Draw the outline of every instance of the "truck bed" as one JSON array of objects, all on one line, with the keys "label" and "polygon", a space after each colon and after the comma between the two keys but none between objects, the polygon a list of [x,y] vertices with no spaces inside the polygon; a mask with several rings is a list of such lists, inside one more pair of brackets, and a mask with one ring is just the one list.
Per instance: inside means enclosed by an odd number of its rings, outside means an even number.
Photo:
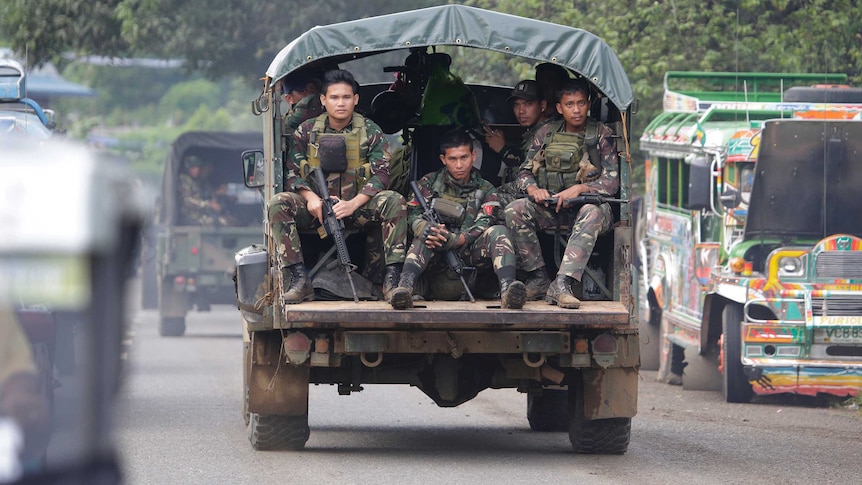
[{"label": "truck bed", "polygon": [[316,327],[363,328],[403,328],[405,325],[414,328],[458,329],[494,326],[507,326],[528,327],[532,329],[577,326],[602,327],[616,327],[629,325],[629,311],[620,301],[583,301],[579,309],[569,310],[550,305],[542,301],[527,302],[522,310],[501,310],[499,300],[478,300],[474,303],[463,301],[414,301],[414,308],[407,310],[394,310],[388,303],[381,301],[313,301],[290,306],[287,314],[282,316],[287,328]]}]

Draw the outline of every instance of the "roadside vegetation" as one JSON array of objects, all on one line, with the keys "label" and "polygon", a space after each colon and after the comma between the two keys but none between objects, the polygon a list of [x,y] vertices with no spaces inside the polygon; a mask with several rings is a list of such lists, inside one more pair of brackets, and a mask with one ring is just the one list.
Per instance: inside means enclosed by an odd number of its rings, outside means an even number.
[{"label": "roadside vegetation", "polygon": [[[97,89],[98,99],[59,104],[57,112],[68,125],[70,136],[85,138],[96,132],[113,133],[126,145],[146,144],[137,150],[121,149],[143,173],[156,173],[161,145],[187,129],[260,129],[251,116],[249,106],[260,87],[260,78],[272,58],[284,45],[311,26],[449,3],[459,3],[579,27],[599,35],[618,53],[633,86],[639,110],[633,121],[632,133],[635,174],[642,173],[642,158],[636,142],[645,126],[661,109],[663,75],[667,70],[847,73],[852,85],[862,86],[862,13],[855,0],[766,1],[626,0],[468,0],[447,2],[438,0],[368,1],[332,0],[308,4],[301,9],[290,8],[283,2],[252,0],[100,0],[86,2],[9,0],[0,3],[0,42],[27,56],[29,66],[52,61],[66,78]],[[453,60],[453,71],[467,81],[513,84],[519,79],[533,77],[532,66],[519,60],[465,50]],[[183,68],[155,69],[92,66],[76,60],[83,56],[108,56],[182,60]]]}]

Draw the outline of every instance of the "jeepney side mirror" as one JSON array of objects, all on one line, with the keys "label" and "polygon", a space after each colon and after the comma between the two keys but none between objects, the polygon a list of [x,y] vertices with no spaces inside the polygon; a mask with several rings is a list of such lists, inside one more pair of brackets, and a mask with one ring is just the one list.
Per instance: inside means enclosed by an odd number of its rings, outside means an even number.
[{"label": "jeepney side mirror", "polygon": [[686,209],[695,210],[710,209],[710,198],[712,190],[712,178],[710,160],[705,154],[692,157],[687,157],[685,163],[689,163],[688,196],[684,206]]},{"label": "jeepney side mirror", "polygon": [[246,187],[253,188],[263,187],[265,182],[264,161],[264,156],[262,150],[248,150],[243,152],[241,156],[244,176],[244,183]]},{"label": "jeepney side mirror", "polygon": [[736,189],[732,188],[726,188],[724,192],[721,194],[720,199],[723,207],[727,210],[733,209],[739,206],[742,202],[742,197],[740,193]]}]

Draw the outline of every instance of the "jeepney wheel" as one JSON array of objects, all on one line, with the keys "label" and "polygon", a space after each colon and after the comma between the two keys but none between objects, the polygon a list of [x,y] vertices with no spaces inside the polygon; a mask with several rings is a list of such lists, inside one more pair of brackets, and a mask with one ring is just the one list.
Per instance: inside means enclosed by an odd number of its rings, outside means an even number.
[{"label": "jeepney wheel", "polygon": [[627,450],[631,435],[631,418],[613,418],[589,420],[585,417],[585,411],[583,385],[582,377],[578,375],[574,383],[569,386],[569,438],[574,452],[581,454],[624,454]]},{"label": "jeepney wheel", "polygon": [[254,449],[259,451],[270,450],[298,450],[303,448],[310,435],[310,429],[308,425],[308,414],[297,416],[265,415],[251,413],[248,427],[249,439]]},{"label": "jeepney wheel", "polygon": [[160,317],[159,326],[159,335],[165,337],[176,337],[184,335],[186,327],[185,321],[185,317]]},{"label": "jeepney wheel", "polygon": [[753,393],[752,387],[745,374],[741,359],[741,323],[743,319],[743,307],[736,304],[729,304],[724,307],[722,315],[722,323],[723,333],[721,341],[722,349],[722,391],[726,402],[737,403],[746,403],[751,400]]},{"label": "jeepney wheel", "polygon": [[544,389],[541,394],[537,395],[530,393],[527,394],[527,416],[531,431],[541,432],[568,431],[568,391],[561,389]]}]

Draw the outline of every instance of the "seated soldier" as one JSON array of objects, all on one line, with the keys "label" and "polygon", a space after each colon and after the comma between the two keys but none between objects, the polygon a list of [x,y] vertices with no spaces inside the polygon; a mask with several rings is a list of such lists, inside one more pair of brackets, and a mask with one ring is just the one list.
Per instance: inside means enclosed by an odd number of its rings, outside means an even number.
[{"label": "seated soldier", "polygon": [[414,234],[402,271],[398,286],[392,293],[391,304],[395,309],[406,309],[412,307],[414,288],[420,276],[427,267],[435,262],[445,265],[443,255],[445,251],[452,250],[457,252],[465,264],[480,269],[493,267],[500,284],[502,308],[520,309],[525,303],[526,289],[523,283],[516,280],[516,259],[509,232],[505,226],[492,224],[492,218],[484,211],[482,206],[495,198],[493,185],[482,178],[473,166],[476,156],[472,138],[464,129],[456,128],[445,133],[440,143],[440,159],[445,167],[426,175],[417,184],[424,198],[448,202],[452,209],[448,223],[438,225],[423,219],[421,207],[415,196],[408,205],[408,222]]},{"label": "seated soldier", "polygon": [[[512,201],[505,209],[507,226],[512,229],[513,239],[520,258],[521,269],[527,272],[527,299],[537,299],[546,293],[545,301],[566,308],[579,308],[580,300],[573,295],[573,283],[580,281],[598,236],[611,228],[613,215],[609,204],[593,205],[585,204],[580,207],[572,225],[565,252],[555,280],[551,283],[547,274],[537,235],[537,231],[557,228],[561,221],[557,216],[564,207],[565,200],[590,192],[613,196],[619,189],[618,166],[619,160],[611,139],[613,134],[610,128],[588,117],[590,105],[590,88],[586,81],[573,79],[562,85],[556,108],[563,118],[559,121],[549,123],[537,132],[518,177],[517,183],[520,190],[530,197]],[[547,202],[553,194],[556,199],[555,205]],[[601,164],[599,170],[594,167],[595,163]]]},{"label": "seated soldier", "polygon": [[301,123],[309,119],[314,118],[322,114],[324,110],[323,106],[320,100],[321,82],[318,78],[312,75],[304,74],[302,75],[290,76],[283,82],[283,91],[286,99],[290,104],[290,108],[284,116],[284,120],[290,132],[298,128]]},{"label": "seated soldier", "polygon": [[525,128],[520,144],[506,141],[503,132],[485,127],[485,141],[491,149],[500,154],[500,157],[507,167],[504,179],[505,183],[498,191],[501,208],[505,208],[507,204],[516,198],[517,188],[513,182],[519,168],[523,164],[525,155],[531,144],[536,131],[550,119],[545,113],[546,102],[538,82],[531,80],[521,80],[513,89],[508,101],[511,105],[519,125]]},{"label": "seated soldier", "polygon": [[212,226],[216,225],[227,226],[234,224],[234,220],[218,200],[219,190],[223,193],[226,187],[213,188],[210,179],[211,165],[196,156],[190,156],[184,159],[184,172],[179,175],[179,197],[180,211],[179,224],[184,225]]},{"label": "seated soldier", "polygon": [[[322,221],[322,199],[306,180],[312,169],[319,167],[328,174],[327,187],[318,187],[318,192],[327,193],[336,203],[333,208],[336,217],[352,227],[381,231],[386,272],[384,276],[383,291],[387,301],[397,282],[405,256],[407,232],[406,205],[403,196],[386,188],[389,184],[389,148],[381,130],[374,122],[355,112],[355,108],[359,101],[359,85],[348,71],[336,70],[325,73],[321,101],[327,112],[301,124],[294,134],[290,155],[285,163],[288,169],[284,185],[286,191],[275,195],[269,202],[269,220],[282,270],[283,283],[281,296],[283,305],[295,304],[314,298],[314,289],[305,268],[299,233],[300,229],[318,227]],[[320,150],[322,145],[339,139],[346,150],[342,166],[323,166]]]}]

